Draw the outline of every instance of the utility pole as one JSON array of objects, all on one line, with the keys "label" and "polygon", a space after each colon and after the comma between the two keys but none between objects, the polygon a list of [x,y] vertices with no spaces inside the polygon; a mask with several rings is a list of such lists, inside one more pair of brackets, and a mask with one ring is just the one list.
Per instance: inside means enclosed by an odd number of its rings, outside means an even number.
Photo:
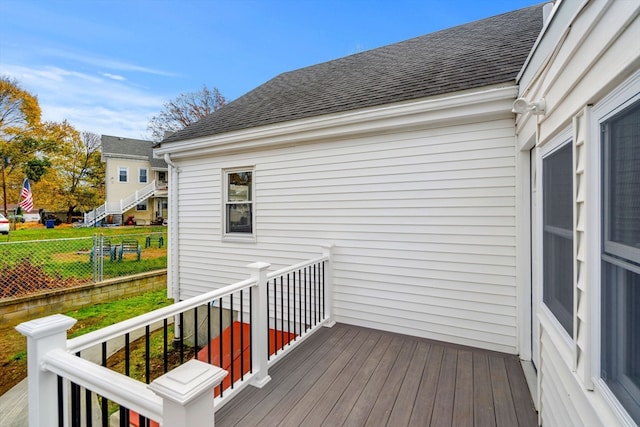
[{"label": "utility pole", "polygon": [[7,165],[9,161],[9,157],[2,156],[2,162],[1,166],[2,176],[2,182],[3,198],[4,210],[3,208],[4,216],[7,217],[8,216],[7,207],[6,184],[5,173],[6,164]]}]

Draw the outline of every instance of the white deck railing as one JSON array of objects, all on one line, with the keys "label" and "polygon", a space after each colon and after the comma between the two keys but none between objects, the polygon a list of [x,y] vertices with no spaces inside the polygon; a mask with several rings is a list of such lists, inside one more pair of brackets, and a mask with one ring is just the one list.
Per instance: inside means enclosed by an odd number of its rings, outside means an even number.
[{"label": "white deck railing", "polygon": [[[235,284],[153,311],[70,340],[66,340],[66,332],[76,320],[59,314],[21,324],[16,328],[27,337],[29,376],[29,415],[31,427],[50,425],[52,419],[58,419],[59,411],[65,412],[64,418],[75,416],[66,413],[73,404],[68,402],[68,388],[79,386],[140,415],[158,422],[163,426],[196,425],[193,420],[202,420],[203,413],[222,406],[248,385],[262,387],[270,380],[268,368],[322,326],[332,326],[331,246],[326,246],[321,257],[296,264],[271,273],[266,273],[271,264],[258,262],[248,265],[252,277]],[[223,310],[230,315],[250,322],[251,372],[233,373],[233,360],[231,364],[231,385],[224,389],[220,384],[227,372],[208,363],[193,359],[147,384],[82,358],[94,349],[101,349],[103,355],[115,351],[124,336],[126,344],[140,330],[145,328],[147,344],[150,330],[164,323],[165,345],[168,323],[175,323],[175,339],[185,340],[185,314],[192,314],[194,330],[190,333],[197,354],[201,344],[211,346],[211,341],[197,343],[200,329],[209,329],[212,306],[217,306],[220,315],[219,340],[222,341]],[[276,338],[276,355],[269,355],[269,334],[265,334],[271,327],[276,330],[279,325],[295,338],[277,344],[278,333],[272,333]],[[206,328],[197,317],[202,307],[208,314]],[[57,378],[62,378],[65,392],[60,392]],[[58,403],[50,397],[57,395],[64,401]],[[214,400],[214,387],[220,392]],[[314,310],[313,316],[307,313],[307,309]],[[185,398],[196,393],[198,398]],[[285,318],[289,324],[284,328]]]}]

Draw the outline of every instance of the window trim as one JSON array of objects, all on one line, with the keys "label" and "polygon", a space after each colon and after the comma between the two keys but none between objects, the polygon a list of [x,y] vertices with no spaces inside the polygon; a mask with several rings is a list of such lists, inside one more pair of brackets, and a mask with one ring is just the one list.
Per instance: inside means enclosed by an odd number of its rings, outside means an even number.
[{"label": "window trim", "polygon": [[[125,184],[129,182],[129,167],[125,166],[118,166],[118,181],[116,182],[120,183]],[[125,177],[126,179],[124,181],[120,179],[121,177],[121,172],[125,171]]]},{"label": "window trim", "polygon": [[[221,169],[222,176],[221,179],[222,186],[221,211],[221,235],[223,241],[256,242],[256,209],[255,186],[255,166],[247,166],[245,167],[234,167]],[[229,232],[226,231],[227,219],[228,192],[229,186],[228,178],[230,174],[238,172],[251,172],[252,180],[250,201],[247,202],[251,205],[251,233]]]},{"label": "window trim", "polygon": [[[575,159],[572,129],[570,126],[561,131],[547,143],[539,148],[536,168],[538,172],[536,173],[538,199],[537,214],[540,221],[537,234],[537,238],[539,243],[537,253],[539,261],[538,266],[538,282],[539,290],[538,303],[540,307],[546,314],[551,324],[559,335],[564,337],[563,342],[573,344],[575,340],[573,332],[569,333],[560,322],[551,309],[544,301],[544,263],[543,259],[544,255],[544,176],[544,159],[570,144],[572,153],[572,159]],[[573,330],[575,327],[575,289],[571,290],[574,292],[574,300],[572,312],[573,322]],[[572,243],[575,248],[575,231],[572,226]],[[575,192],[575,186],[572,182],[572,187]],[[576,284],[572,283],[574,289]],[[575,264],[575,259],[571,261]],[[575,201],[575,193],[573,197]]]},{"label": "window trim", "polygon": [[[145,167],[139,167],[138,170],[138,183],[141,184],[148,184],[149,182],[149,169]],[[141,173],[144,169],[145,173],[146,180],[144,181],[141,180]]]},{"label": "window trim", "polygon": [[[136,211],[143,212],[145,212],[149,210],[149,206],[148,199],[146,199],[140,202],[141,203],[136,204]],[[146,205],[145,206],[145,209],[141,209],[137,208],[142,204]]]},{"label": "window trim", "polygon": [[587,277],[593,278],[588,282],[589,300],[591,318],[590,327],[591,337],[590,350],[588,355],[591,359],[591,375],[594,387],[615,416],[622,425],[634,425],[635,423],[629,414],[601,376],[602,366],[601,350],[602,346],[602,309],[601,305],[602,259],[604,252],[603,229],[602,173],[603,157],[600,129],[602,124],[636,102],[640,99],[640,70],[636,72],[602,99],[589,110],[588,118],[588,130],[587,141],[590,148],[587,152],[587,169],[589,173],[590,200],[587,206],[587,227],[591,232],[587,249],[587,258],[598,261],[587,264]]}]

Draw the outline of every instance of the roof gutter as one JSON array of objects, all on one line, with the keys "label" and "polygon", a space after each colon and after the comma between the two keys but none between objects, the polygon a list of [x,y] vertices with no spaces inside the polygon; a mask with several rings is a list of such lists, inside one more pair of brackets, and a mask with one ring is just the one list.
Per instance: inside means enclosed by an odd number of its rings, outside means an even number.
[{"label": "roof gutter", "polygon": [[179,282],[178,255],[178,203],[177,205],[178,175],[180,170],[171,158],[169,153],[164,153],[164,160],[169,167],[169,174],[168,197],[169,201],[168,230],[169,239],[168,252],[168,266],[169,276],[167,293],[169,298],[173,298],[175,303],[180,301]]}]

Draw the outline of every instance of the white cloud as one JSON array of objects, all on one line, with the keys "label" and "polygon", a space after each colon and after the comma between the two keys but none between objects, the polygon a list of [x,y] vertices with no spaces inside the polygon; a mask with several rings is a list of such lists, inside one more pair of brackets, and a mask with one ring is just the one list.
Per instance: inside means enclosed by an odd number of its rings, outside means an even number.
[{"label": "white cloud", "polygon": [[50,56],[54,58],[59,58],[72,60],[81,64],[85,64],[94,66],[105,69],[109,69],[121,71],[127,71],[144,73],[162,76],[174,76],[174,74],[166,71],[151,68],[129,63],[114,59],[96,56],[86,52],[73,52],[67,49],[49,48],[45,48],[40,52],[44,55]]},{"label": "white cloud", "polygon": [[160,111],[165,99],[155,94],[146,92],[120,75],[105,72],[93,74],[52,66],[40,67],[29,67],[0,64],[3,73],[16,78],[23,88],[38,97],[44,120],[59,121],[66,119],[77,129],[103,134],[139,138],[144,136],[149,118]]},{"label": "white cloud", "polygon": [[122,81],[126,80],[126,78],[120,75],[113,74],[109,73],[101,73],[102,76],[109,78],[113,80]]}]

